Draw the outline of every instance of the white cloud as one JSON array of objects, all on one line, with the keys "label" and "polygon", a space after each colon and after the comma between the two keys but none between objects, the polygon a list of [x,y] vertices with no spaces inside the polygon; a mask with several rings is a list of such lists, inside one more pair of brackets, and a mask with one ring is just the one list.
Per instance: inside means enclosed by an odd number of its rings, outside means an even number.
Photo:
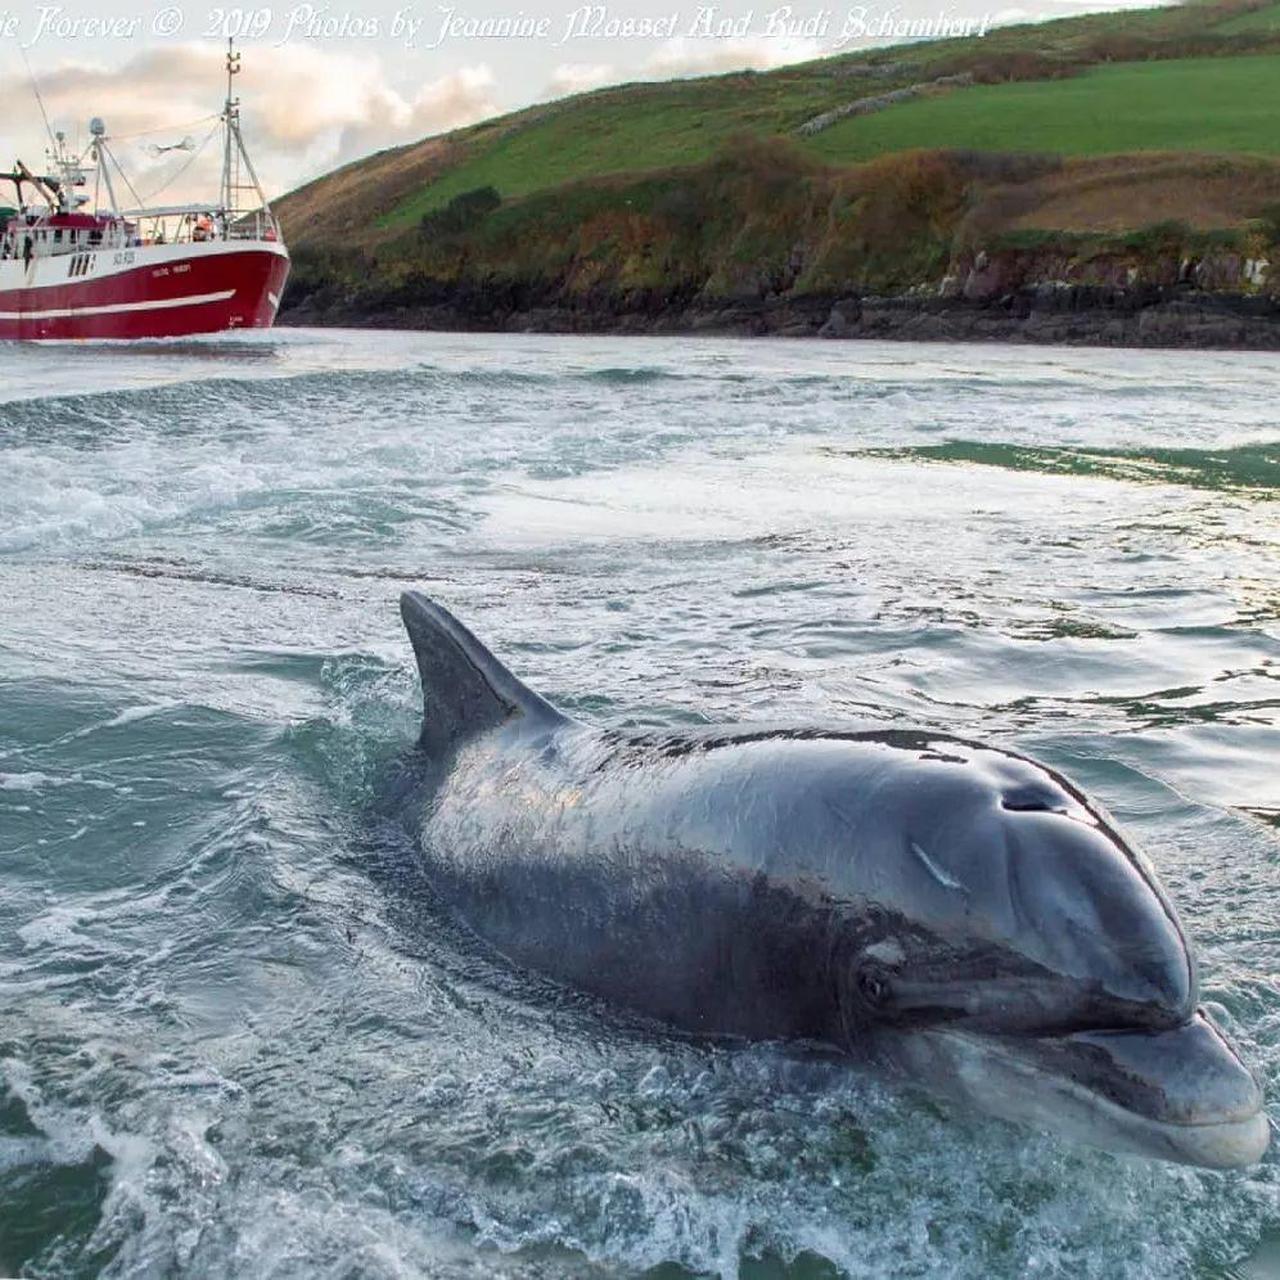
[{"label": "white cloud", "polygon": [[555,68],[548,82],[544,97],[555,98],[591,90],[618,79],[618,73],[611,64],[562,63]]},{"label": "white cloud", "polygon": [[822,44],[815,40],[758,36],[720,39],[676,37],[666,41],[644,63],[645,73],[657,77],[691,76],[748,69],[763,70],[820,57],[824,51]]},{"label": "white cloud", "polygon": [[368,110],[353,117],[345,123],[324,166],[345,163],[376,150],[454,129],[499,113],[500,107],[494,96],[495,80],[487,66],[462,67],[438,79],[424,83],[411,100],[406,100],[395,91],[382,86]]},{"label": "white cloud", "polygon": [[[245,141],[269,196],[280,194],[305,178],[374,150],[473,122],[497,112],[493,76],[485,66],[463,67],[405,94],[389,84],[377,54],[330,51],[312,46],[255,47],[234,87],[242,100],[242,125]],[[110,69],[69,61],[40,74],[40,87],[53,127],[65,129],[70,143],[85,143],[91,114],[105,118],[116,154],[144,199],[165,182],[164,200],[192,199],[213,189],[220,161],[214,141],[197,157],[177,151],[155,158],[147,147],[176,142],[189,134],[198,145],[214,125],[224,91],[221,59],[205,44],[151,48]],[[0,119],[33,122],[22,142],[43,150],[38,113],[24,78],[6,77],[0,83]],[[28,162],[38,166],[43,156],[29,151]]]}]

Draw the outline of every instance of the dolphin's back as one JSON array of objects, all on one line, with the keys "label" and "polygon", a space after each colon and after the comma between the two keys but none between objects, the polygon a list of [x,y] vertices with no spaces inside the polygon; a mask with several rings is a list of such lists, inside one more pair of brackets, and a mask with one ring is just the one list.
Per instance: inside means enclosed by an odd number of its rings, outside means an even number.
[{"label": "dolphin's back", "polygon": [[[501,728],[462,745],[424,794],[416,816],[420,845],[437,894],[481,938],[516,963],[688,1031],[763,1039],[842,1041],[839,978],[860,935],[855,909],[833,897],[822,878],[791,866],[771,866],[783,826],[797,810],[787,799],[775,806],[759,785],[768,767],[736,752],[724,771],[707,752],[673,753],[640,741],[631,749],[584,726],[569,724],[560,732],[527,734],[520,727]],[[709,792],[735,802],[722,807],[722,819],[698,795],[717,771]],[[821,855],[823,841],[798,838]]]},{"label": "dolphin's back", "polygon": [[[694,794],[709,762],[707,752],[668,740],[604,736],[564,716],[515,677],[452,615],[420,593],[404,593],[400,603],[423,685],[424,717],[419,748],[427,768],[417,816],[422,847],[436,891],[466,925],[511,960],[686,1029],[702,1032],[833,1041],[839,1037],[839,1002],[830,984],[845,925],[841,910],[814,885],[768,874],[767,854],[778,815],[751,805],[717,834]],[[753,753],[746,752],[729,785],[765,795],[768,788],[753,786]]]},{"label": "dolphin's back", "polygon": [[557,710],[513,675],[460,621],[420,592],[405,592],[401,597],[401,613],[413,647],[420,676],[424,701],[424,718],[419,744],[434,760],[443,761],[467,740],[518,718],[544,723],[549,728],[568,721]]}]

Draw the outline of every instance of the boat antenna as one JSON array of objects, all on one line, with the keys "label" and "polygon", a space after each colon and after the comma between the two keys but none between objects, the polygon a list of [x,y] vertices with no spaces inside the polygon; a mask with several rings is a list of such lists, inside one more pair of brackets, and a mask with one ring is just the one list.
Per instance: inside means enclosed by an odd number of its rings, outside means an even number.
[{"label": "boat antenna", "polygon": [[53,131],[50,122],[35,74],[27,57],[26,50],[19,44],[19,49],[26,67],[33,91],[42,116],[51,147],[56,149],[58,145]]},{"label": "boat antenna", "polygon": [[234,51],[234,38],[228,37],[228,50],[226,59],[227,81],[227,104],[231,106],[232,88],[232,77],[240,72],[241,55]]}]

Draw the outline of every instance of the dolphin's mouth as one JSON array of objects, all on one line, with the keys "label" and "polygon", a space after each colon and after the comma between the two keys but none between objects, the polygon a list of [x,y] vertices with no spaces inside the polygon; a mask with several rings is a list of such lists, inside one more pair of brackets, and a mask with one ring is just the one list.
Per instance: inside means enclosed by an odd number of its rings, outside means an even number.
[{"label": "dolphin's mouth", "polygon": [[1214,1169],[1240,1168],[1257,1162],[1268,1148],[1270,1133],[1259,1086],[1227,1041],[1202,1011],[1181,1025],[1164,1031],[1128,1030],[1091,1031],[1052,1037],[1006,1036],[959,1029],[955,1025],[930,1028],[902,1036],[892,1055],[915,1077],[943,1082],[943,1091],[998,1116],[1054,1132],[1097,1147]]}]

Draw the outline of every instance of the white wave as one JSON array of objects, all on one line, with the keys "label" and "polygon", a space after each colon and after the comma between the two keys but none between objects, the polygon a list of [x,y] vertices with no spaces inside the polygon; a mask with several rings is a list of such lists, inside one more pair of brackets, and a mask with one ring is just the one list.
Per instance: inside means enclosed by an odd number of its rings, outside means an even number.
[{"label": "white wave", "polygon": [[56,784],[56,780],[50,775],[42,772],[32,771],[19,773],[8,773],[0,772],[0,790],[30,792],[37,792],[47,785]]}]

